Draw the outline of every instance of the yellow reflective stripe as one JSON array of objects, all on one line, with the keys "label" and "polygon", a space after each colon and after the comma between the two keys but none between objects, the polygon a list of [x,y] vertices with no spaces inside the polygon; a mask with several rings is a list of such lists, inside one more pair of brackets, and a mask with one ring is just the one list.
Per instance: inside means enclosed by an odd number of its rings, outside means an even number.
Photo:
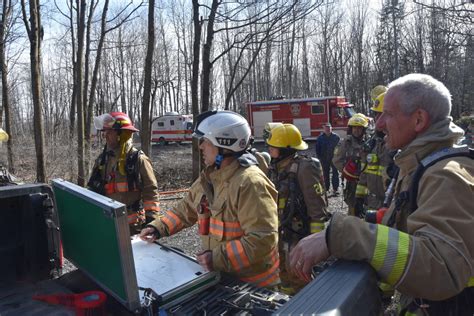
[{"label": "yellow reflective stripe", "polygon": [[279,204],[278,208],[281,209],[285,208],[286,203],[286,199],[284,198],[280,198],[279,200]]},{"label": "yellow reflective stripe", "polygon": [[361,184],[357,184],[356,189],[356,193],[355,191],[356,196],[364,196],[368,195],[368,190],[367,186]]},{"label": "yellow reflective stripe", "polygon": [[385,168],[384,166],[376,165],[370,165],[372,166],[368,166],[363,172],[363,173],[376,175],[377,176],[382,176],[383,172],[384,172]]},{"label": "yellow reflective stripe", "polygon": [[321,222],[311,222],[310,227],[310,232],[312,233],[316,233],[321,231],[325,228],[325,224]]},{"label": "yellow reflective stripe", "polygon": [[393,267],[391,272],[388,276],[387,281],[390,284],[396,284],[400,278],[406,266],[408,258],[409,247],[410,239],[408,234],[402,232],[398,232],[398,247],[397,256]]},{"label": "yellow reflective stripe", "polygon": [[382,174],[382,170],[381,172],[378,168],[375,170],[371,170],[367,169],[363,172],[367,174],[372,174],[377,176],[381,176]]},{"label": "yellow reflective stripe", "polygon": [[467,287],[474,287],[474,277],[471,277],[468,282]]},{"label": "yellow reflective stripe", "polygon": [[378,165],[369,165],[366,169],[366,170],[370,170],[374,171],[378,170],[380,166]]},{"label": "yellow reflective stripe", "polygon": [[376,239],[376,243],[374,253],[372,259],[370,263],[373,268],[377,271],[383,266],[384,260],[386,255],[388,243],[388,232],[389,228],[386,226],[381,225],[377,225]]},{"label": "yellow reflective stripe", "polygon": [[396,230],[383,225],[376,225],[377,231],[376,243],[374,253],[370,263],[374,268],[383,280],[392,285],[396,284],[400,278],[406,266],[408,258],[410,239],[408,234]]},{"label": "yellow reflective stripe", "polygon": [[417,316],[416,312],[414,313],[408,311],[406,312],[405,312],[404,316]]}]

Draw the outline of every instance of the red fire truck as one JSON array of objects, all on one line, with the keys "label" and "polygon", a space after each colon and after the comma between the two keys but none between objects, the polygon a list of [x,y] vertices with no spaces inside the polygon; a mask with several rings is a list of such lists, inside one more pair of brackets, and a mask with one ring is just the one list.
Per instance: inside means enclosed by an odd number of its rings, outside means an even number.
[{"label": "red fire truck", "polygon": [[261,139],[262,137],[265,124],[269,122],[274,122],[291,123],[298,127],[304,138],[316,138],[323,130],[324,123],[331,123],[334,132],[341,136],[345,136],[347,123],[350,117],[354,114],[353,105],[346,101],[345,97],[341,96],[331,96],[327,97],[296,99],[284,99],[278,100],[250,102],[246,103],[247,114],[249,123],[253,134],[256,139]]}]

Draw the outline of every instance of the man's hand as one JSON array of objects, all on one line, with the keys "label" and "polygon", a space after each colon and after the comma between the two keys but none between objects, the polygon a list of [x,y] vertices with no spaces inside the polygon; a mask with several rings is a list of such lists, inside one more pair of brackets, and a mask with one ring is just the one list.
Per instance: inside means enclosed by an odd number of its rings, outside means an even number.
[{"label": "man's hand", "polygon": [[205,251],[200,253],[196,256],[198,263],[207,271],[211,271],[213,270],[212,251],[208,250]]},{"label": "man's hand", "polygon": [[144,241],[150,242],[150,243],[155,241],[158,238],[157,229],[153,227],[148,226],[141,230],[140,235],[139,233],[139,238]]},{"label": "man's hand", "polygon": [[300,240],[293,250],[290,253],[290,269],[301,279],[307,282],[311,281],[311,275],[313,266],[320,262],[325,260],[329,257],[329,253],[326,242],[325,235],[325,229],[324,231],[310,235]]}]

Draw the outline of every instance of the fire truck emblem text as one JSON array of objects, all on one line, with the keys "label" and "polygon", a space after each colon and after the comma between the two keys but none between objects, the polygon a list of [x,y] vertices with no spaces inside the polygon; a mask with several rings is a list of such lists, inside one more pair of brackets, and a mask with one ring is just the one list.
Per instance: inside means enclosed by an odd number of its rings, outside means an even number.
[{"label": "fire truck emblem text", "polygon": [[301,111],[301,109],[300,104],[291,104],[291,112],[293,116],[299,116]]}]

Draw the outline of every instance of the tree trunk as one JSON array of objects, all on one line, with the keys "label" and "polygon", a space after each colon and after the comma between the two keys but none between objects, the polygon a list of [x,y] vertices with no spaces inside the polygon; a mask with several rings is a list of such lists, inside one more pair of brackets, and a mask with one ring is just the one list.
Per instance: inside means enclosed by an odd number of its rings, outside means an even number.
[{"label": "tree trunk", "polygon": [[[198,93],[199,73],[200,49],[201,39],[202,25],[200,20],[199,11],[199,4],[198,0],[192,0],[193,10],[193,21],[194,31],[193,52],[192,71],[191,86],[191,93],[192,111],[194,120],[196,123],[196,118],[199,113],[199,104]],[[200,168],[200,153],[198,147],[198,143],[196,139],[197,138],[193,138],[192,153],[193,151],[193,159],[192,163],[193,169],[193,181],[199,176]]]},{"label": "tree trunk", "polygon": [[203,48],[203,56],[202,65],[203,63],[201,89],[202,93],[201,98],[201,112],[209,111],[210,101],[210,84],[212,68],[211,57],[211,52],[214,36],[214,26],[215,18],[220,1],[218,0],[213,0],[210,10],[207,26],[207,31],[206,42]]},{"label": "tree trunk", "polygon": [[150,107],[151,87],[153,63],[153,57],[155,42],[155,35],[154,31],[155,27],[154,23],[155,15],[154,17],[155,11],[154,7],[155,5],[155,0],[149,0],[148,17],[148,37],[147,50],[145,64],[143,96],[142,110],[141,139],[141,148],[147,156],[150,156]]},{"label": "tree trunk", "polygon": [[76,57],[77,68],[75,84],[77,88],[76,96],[77,114],[77,132],[78,146],[77,150],[78,166],[78,176],[77,181],[78,185],[83,186],[85,185],[85,167],[84,160],[85,156],[84,145],[84,118],[83,87],[83,54],[84,46],[85,26],[85,22],[86,0],[76,0],[77,7],[79,11],[78,14],[78,25],[77,38],[78,42],[77,49],[77,59]]},{"label": "tree trunk", "polygon": [[[0,28],[0,60],[2,83],[2,103],[5,116],[5,129],[9,137],[7,144],[8,168],[13,174],[15,170],[13,155],[13,137],[11,127],[10,100],[10,96],[8,76],[8,62],[7,64],[5,49],[7,41],[7,36],[5,32],[7,27],[10,23],[10,21],[12,10],[11,0],[3,0],[2,13],[2,18]],[[0,127],[2,122],[2,112],[0,108]]]},{"label": "tree trunk", "polygon": [[103,46],[105,38],[106,32],[106,21],[109,3],[109,0],[105,0],[101,20],[101,24],[100,35],[97,49],[96,58],[92,75],[90,90],[88,101],[86,123],[86,133],[90,133],[93,111],[96,95],[96,91],[98,79],[100,63],[102,58]]},{"label": "tree trunk", "polygon": [[43,183],[47,181],[46,176],[46,172],[44,156],[44,132],[42,112],[43,108],[41,73],[41,44],[43,33],[41,22],[40,7],[39,0],[29,0],[29,19],[26,14],[25,0],[21,0],[23,19],[26,28],[30,43],[31,78],[32,78],[31,84],[34,112],[33,122],[35,139],[36,159],[36,181]]}]

